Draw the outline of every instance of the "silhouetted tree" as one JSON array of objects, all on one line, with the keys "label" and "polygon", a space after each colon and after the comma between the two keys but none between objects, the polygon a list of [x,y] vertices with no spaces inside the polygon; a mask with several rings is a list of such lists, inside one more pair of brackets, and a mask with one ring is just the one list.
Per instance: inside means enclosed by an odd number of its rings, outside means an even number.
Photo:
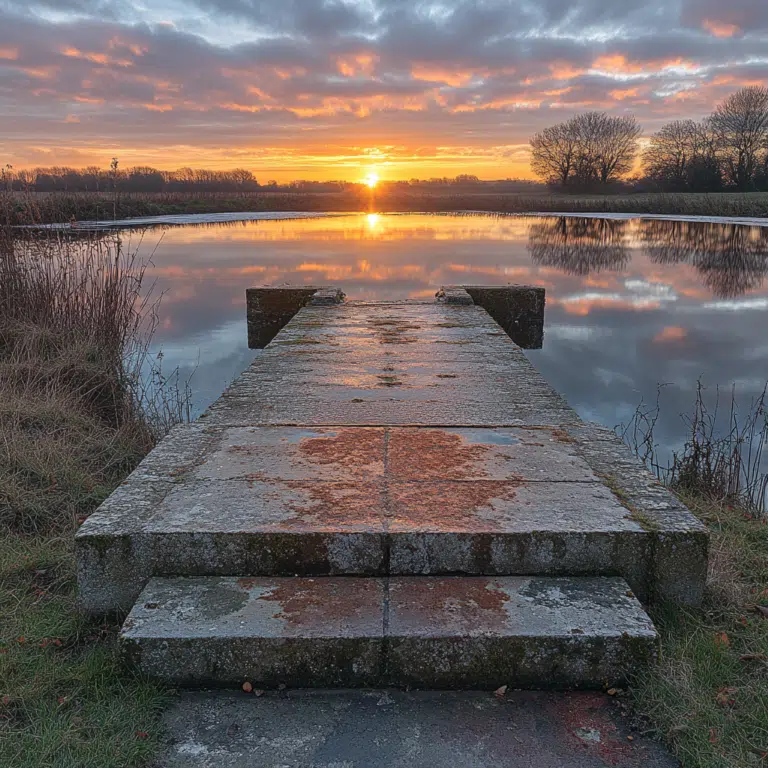
[{"label": "silhouetted tree", "polygon": [[715,139],[716,150],[728,183],[740,190],[746,190],[755,188],[756,177],[765,158],[768,147],[768,88],[757,86],[744,87],[730,96],[717,108],[710,119],[710,123]]},{"label": "silhouetted tree", "polygon": [[637,153],[637,140],[642,130],[633,116],[615,117],[601,112],[590,112],[578,115],[564,123],[552,126],[537,134],[531,140],[532,168],[537,175],[548,183],[566,187],[587,188],[597,185],[604,186],[621,178],[631,170]]},{"label": "silhouetted tree", "polygon": [[717,191],[722,185],[717,159],[714,149],[714,141],[707,122],[699,123],[692,120],[678,120],[664,125],[661,130],[651,136],[649,145],[643,156],[643,163],[647,177],[659,188],[670,191]]}]

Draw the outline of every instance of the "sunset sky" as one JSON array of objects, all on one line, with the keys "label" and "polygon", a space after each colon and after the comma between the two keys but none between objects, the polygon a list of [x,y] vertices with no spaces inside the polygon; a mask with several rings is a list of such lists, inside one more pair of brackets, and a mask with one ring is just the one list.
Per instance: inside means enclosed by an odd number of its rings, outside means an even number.
[{"label": "sunset sky", "polygon": [[764,0],[513,0],[444,0],[95,0],[0,0],[0,165],[106,165],[115,154],[123,166],[250,168],[259,179],[361,179],[373,171],[385,180],[473,173],[483,178],[528,177],[527,139],[535,130],[589,108],[636,114],[648,135],[670,118],[704,116],[720,99],[743,84],[768,84],[768,2]]}]

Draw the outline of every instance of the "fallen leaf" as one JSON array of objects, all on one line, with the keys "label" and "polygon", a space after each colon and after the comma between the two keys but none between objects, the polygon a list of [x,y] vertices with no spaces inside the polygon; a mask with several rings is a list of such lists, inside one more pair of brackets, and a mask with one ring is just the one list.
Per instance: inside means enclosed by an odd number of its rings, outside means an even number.
[{"label": "fallen leaf", "polygon": [[709,733],[709,739],[708,739],[710,743],[717,743],[719,739],[718,739],[717,735],[716,730],[715,728],[710,728]]},{"label": "fallen leaf", "polygon": [[768,607],[760,605],[759,605],[755,607],[757,608],[757,610],[764,618],[768,618]]},{"label": "fallen leaf", "polygon": [[731,707],[735,704],[735,700],[732,695],[737,692],[737,689],[732,687],[723,687],[718,690],[715,699],[718,706],[725,707]]},{"label": "fallen leaf", "polygon": [[242,690],[247,693],[248,693],[252,692],[253,688],[252,684],[251,683],[246,681],[242,685]]},{"label": "fallen leaf", "polygon": [[148,737],[148,733],[143,731],[136,731],[136,737],[140,739],[145,739]]},{"label": "fallen leaf", "polygon": [[265,691],[260,689],[255,689],[254,691],[253,689],[253,693],[256,697],[260,697],[264,695]]},{"label": "fallen leaf", "polygon": [[617,695],[618,691],[619,690],[615,688],[611,688],[606,691],[607,695],[612,696],[613,696]]},{"label": "fallen leaf", "polygon": [[740,660],[744,662],[751,661],[768,661],[768,655],[763,653],[751,653],[749,654],[744,654],[739,657]]},{"label": "fallen leaf", "polygon": [[715,645],[725,647],[730,647],[730,640],[726,632],[720,632],[715,634]]},{"label": "fallen leaf", "polygon": [[494,695],[499,698],[503,698],[506,694],[506,692],[508,687],[507,685],[503,685],[494,691]]}]

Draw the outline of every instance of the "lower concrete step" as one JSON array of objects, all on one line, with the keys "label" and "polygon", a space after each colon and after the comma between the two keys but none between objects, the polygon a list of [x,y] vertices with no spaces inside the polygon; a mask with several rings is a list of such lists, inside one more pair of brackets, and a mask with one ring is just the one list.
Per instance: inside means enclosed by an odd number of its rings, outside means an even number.
[{"label": "lower concrete step", "polygon": [[203,577],[195,578],[152,578],[125,622],[121,635],[122,652],[140,671],[154,678],[181,685],[234,685],[249,681],[256,687],[326,687],[405,686],[421,688],[531,688],[594,687],[622,682],[633,669],[655,660],[658,640],[653,624],[622,578],[469,577],[319,578]]}]

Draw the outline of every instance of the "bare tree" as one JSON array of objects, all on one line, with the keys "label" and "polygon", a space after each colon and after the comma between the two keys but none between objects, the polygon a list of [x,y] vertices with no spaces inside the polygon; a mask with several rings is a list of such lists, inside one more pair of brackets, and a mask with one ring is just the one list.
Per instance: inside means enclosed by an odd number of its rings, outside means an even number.
[{"label": "bare tree", "polygon": [[698,123],[692,120],[677,120],[664,125],[661,130],[651,136],[650,143],[643,156],[643,163],[647,177],[662,189],[676,191],[717,191],[721,186],[721,177],[714,147],[714,138],[709,127],[709,121]]},{"label": "bare tree", "polygon": [[765,154],[768,147],[768,88],[757,86],[749,86],[741,89],[726,99],[715,111],[710,120],[711,126],[715,136],[718,155],[728,182],[740,190],[746,190],[754,187],[756,175],[765,158]]},{"label": "bare tree", "polygon": [[533,136],[530,142],[532,158],[531,165],[535,174],[550,184],[555,184],[565,187],[568,183],[575,169],[577,146],[577,136],[571,128],[570,123],[562,123],[547,128]]},{"label": "bare tree", "polygon": [[566,122],[548,128],[531,138],[532,168],[536,174],[550,183],[556,183],[563,187],[575,184],[582,188],[597,184],[605,185],[616,181],[631,170],[637,153],[637,140],[642,130],[633,116],[613,117],[605,113],[589,112],[577,116]]}]

